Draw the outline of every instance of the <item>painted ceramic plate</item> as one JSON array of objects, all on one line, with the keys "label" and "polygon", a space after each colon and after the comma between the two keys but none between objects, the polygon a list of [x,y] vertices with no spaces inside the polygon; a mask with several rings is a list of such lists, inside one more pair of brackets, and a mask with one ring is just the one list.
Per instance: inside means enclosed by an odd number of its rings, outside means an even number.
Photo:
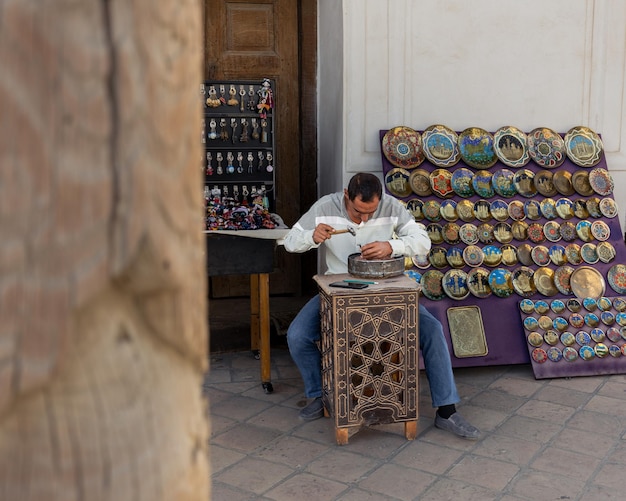
[{"label": "painted ceramic plate", "polygon": [[472,222],[475,218],[474,207],[474,203],[469,200],[462,200],[457,203],[457,213],[460,219],[465,222]]},{"label": "painted ceramic plate", "polygon": [[422,291],[427,298],[433,300],[441,300],[446,296],[442,285],[443,273],[437,270],[427,270],[422,276],[420,282],[422,286]]},{"label": "painted ceramic plate", "polygon": [[495,196],[495,191],[492,184],[492,173],[486,170],[478,170],[474,175],[472,179],[472,186],[475,192],[480,196],[484,198],[489,198]]},{"label": "painted ceramic plate", "polygon": [[382,146],[383,154],[391,164],[397,167],[408,169],[416,167],[424,161],[424,153],[422,145],[422,138],[420,134],[411,128],[403,126],[399,126],[391,129],[386,132],[382,139]]},{"label": "painted ceramic plate", "polygon": [[560,166],[564,161],[566,156],[565,149],[565,144],[563,139],[558,133],[548,128],[544,127],[533,129],[527,136],[529,152],[531,159],[538,165],[545,168],[555,168]]},{"label": "painted ceramic plate", "polygon": [[600,261],[604,263],[609,263],[615,258],[616,252],[614,246],[609,242],[602,242],[597,245],[596,250]]},{"label": "painted ceramic plate", "polygon": [[509,217],[515,221],[521,221],[527,217],[524,211],[524,203],[519,200],[512,200],[508,205],[508,211]]},{"label": "painted ceramic plate", "polygon": [[440,244],[444,242],[443,233],[443,228],[440,224],[436,223],[430,223],[426,228],[426,230],[430,239],[433,244]]},{"label": "painted ceramic plate", "polygon": [[578,222],[576,226],[576,231],[578,238],[584,242],[589,242],[593,240],[593,236],[591,232],[591,222],[587,220],[583,220]]},{"label": "painted ceramic plate", "polygon": [[490,202],[490,210],[492,217],[498,221],[502,222],[507,220],[509,216],[508,209],[508,204],[504,200],[498,199]]},{"label": "painted ceramic plate", "polygon": [[591,197],[586,200],[586,207],[590,215],[595,218],[599,218],[602,217],[602,213],[600,209],[600,205],[601,201],[598,197]]},{"label": "painted ceramic plate", "polygon": [[535,294],[537,290],[533,280],[534,271],[530,268],[525,266],[521,266],[512,272],[512,284],[515,292],[522,297],[527,298]]},{"label": "painted ceramic plate", "polygon": [[603,168],[593,168],[589,173],[589,181],[591,186],[595,192],[602,196],[606,196],[610,195],[613,191],[614,187],[614,182],[611,176],[607,170]]},{"label": "painted ceramic plate", "polygon": [[492,177],[492,184],[495,192],[501,196],[505,197],[510,198],[516,195],[517,191],[514,184],[514,173],[507,169],[501,169],[496,171],[495,171]]},{"label": "painted ceramic plate", "polygon": [[490,204],[487,200],[481,199],[476,201],[474,205],[474,213],[477,220],[484,222],[489,221],[492,217],[490,209]]},{"label": "painted ceramic plate", "polygon": [[452,174],[451,182],[454,192],[461,197],[466,198],[473,196],[475,192],[472,183],[473,177],[474,175],[472,171],[466,168],[462,167],[455,170]]},{"label": "painted ceramic plate", "polygon": [[570,278],[570,283],[572,291],[577,298],[585,298],[589,297],[596,298],[603,296],[605,291],[605,281],[601,273],[597,270],[589,266],[582,266],[575,269]]},{"label": "painted ceramic plate", "polygon": [[592,223],[591,228],[591,233],[595,239],[601,241],[605,241],[609,239],[610,235],[610,229],[607,223],[601,220],[597,220]]},{"label": "painted ceramic plate", "polygon": [[471,167],[478,169],[487,169],[493,166],[497,161],[497,157],[494,150],[494,140],[493,135],[481,128],[477,127],[470,127],[461,132],[458,137],[458,144],[462,160]]},{"label": "painted ceramic plate", "polygon": [[611,287],[616,293],[621,294],[626,294],[626,265],[622,264],[617,264],[612,266],[609,270],[607,274],[607,278]]},{"label": "painted ceramic plate", "polygon": [[554,185],[557,190],[561,195],[567,196],[574,195],[575,191],[572,184],[572,177],[571,173],[566,170],[558,170],[553,177],[553,181]]},{"label": "painted ceramic plate", "polygon": [[484,256],[482,249],[475,245],[468,245],[463,251],[463,259],[469,266],[473,267],[477,267],[483,264]]},{"label": "painted ceramic plate", "polygon": [[514,184],[515,188],[519,194],[525,197],[529,198],[535,196],[537,193],[537,189],[534,183],[534,173],[529,169],[522,169],[517,171],[514,175]]},{"label": "painted ceramic plate", "polygon": [[442,279],[442,287],[447,296],[451,298],[451,299],[460,300],[464,299],[469,296],[470,292],[467,285],[467,275],[464,271],[457,269],[452,269],[445,273]]},{"label": "painted ceramic plate", "polygon": [[441,221],[441,207],[440,203],[436,200],[429,200],[424,203],[423,208],[423,212],[426,219],[433,222]]},{"label": "painted ceramic plate", "polygon": [[419,196],[424,197],[431,195],[432,191],[430,183],[430,173],[423,169],[416,169],[411,172],[409,178],[409,184],[412,190],[415,194]]},{"label": "painted ceramic plate", "polygon": [[484,260],[484,264],[488,266],[493,267],[497,266],[501,263],[502,259],[502,251],[496,246],[492,245],[488,245],[483,248]]},{"label": "painted ceramic plate", "polygon": [[583,196],[591,196],[594,192],[589,181],[589,172],[585,170],[578,170],[572,175],[571,180],[572,185],[575,191],[579,194]]},{"label": "painted ceramic plate", "polygon": [[527,200],[524,204],[524,211],[527,218],[534,221],[541,219],[541,210],[540,203],[536,200]]},{"label": "painted ceramic plate", "polygon": [[452,175],[450,171],[446,169],[435,169],[429,176],[431,188],[434,194],[442,198],[447,198],[455,195],[451,185]]},{"label": "painted ceramic plate", "polygon": [[477,227],[471,223],[467,223],[462,225],[459,232],[459,235],[462,242],[468,245],[472,245],[478,243],[479,240]]},{"label": "painted ceramic plate", "polygon": [[514,292],[512,284],[512,273],[508,270],[501,268],[496,268],[489,273],[489,284],[494,294],[499,297],[508,297]]},{"label": "painted ceramic plate", "polygon": [[562,265],[555,270],[553,280],[556,287],[559,292],[564,295],[571,295],[572,291],[570,282],[571,276],[574,270],[573,266],[566,265]]},{"label": "painted ceramic plate", "polygon": [[455,223],[448,223],[443,226],[442,231],[443,240],[447,243],[453,245],[457,245],[460,241],[460,227]]},{"label": "painted ceramic plate", "polygon": [[420,269],[426,269],[430,267],[431,265],[427,255],[424,256],[416,255],[412,257],[412,261],[415,267],[419,268]]},{"label": "painted ceramic plate", "polygon": [[550,246],[549,251],[550,260],[554,265],[559,266],[565,265],[567,261],[565,253],[565,249],[562,245],[557,244]]},{"label": "painted ceramic plate", "polygon": [[522,167],[527,164],[530,160],[527,143],[527,138],[526,134],[517,128],[512,126],[506,126],[498,129],[494,134],[494,149],[497,156],[501,162],[510,167]]},{"label": "painted ceramic plate", "polygon": [[600,211],[604,217],[609,218],[613,218],[617,216],[618,212],[618,207],[616,202],[611,198],[606,197],[602,199],[599,204]]},{"label": "painted ceramic plate", "polygon": [[450,167],[456,164],[460,159],[460,152],[458,146],[458,136],[456,132],[449,128],[443,125],[431,125],[425,129],[422,135],[422,143],[425,157],[433,164],[440,167]]},{"label": "painted ceramic plate", "polygon": [[603,152],[603,145],[601,140],[597,133],[586,127],[582,126],[578,126],[570,129],[565,135],[564,141],[567,155],[571,161],[577,165],[584,167],[593,167],[599,163]]},{"label": "painted ceramic plate", "polygon": [[412,190],[409,181],[410,174],[408,170],[396,167],[390,170],[385,176],[385,185],[388,191],[393,195],[401,198],[406,197],[412,193]]},{"label": "painted ceramic plate", "polygon": [[553,296],[557,294],[558,290],[555,285],[553,280],[554,276],[554,271],[547,267],[540,267],[534,272],[533,278],[535,285],[537,289],[542,295],[547,296]]},{"label": "painted ceramic plate", "polygon": [[491,295],[492,291],[489,285],[489,272],[486,268],[478,267],[469,271],[467,280],[470,291],[476,298],[485,298]]},{"label": "painted ceramic plate", "polygon": [[543,231],[546,238],[548,240],[551,242],[557,242],[562,239],[560,231],[560,225],[555,221],[547,221],[543,226]]},{"label": "painted ceramic plate", "polygon": [[579,245],[574,243],[570,243],[565,248],[565,255],[568,263],[575,265],[579,265],[583,262],[580,250],[581,250]]},{"label": "painted ceramic plate", "polygon": [[575,210],[574,203],[568,198],[561,198],[556,201],[556,212],[562,219],[567,220],[573,218],[575,214]]}]

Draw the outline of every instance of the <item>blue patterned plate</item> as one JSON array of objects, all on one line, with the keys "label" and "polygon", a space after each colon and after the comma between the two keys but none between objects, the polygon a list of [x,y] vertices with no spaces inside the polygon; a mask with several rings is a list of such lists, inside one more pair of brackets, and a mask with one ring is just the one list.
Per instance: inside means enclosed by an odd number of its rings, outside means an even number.
[{"label": "blue patterned plate", "polygon": [[504,197],[510,198],[516,195],[517,193],[514,182],[514,173],[507,169],[502,169],[495,171],[492,177],[492,184],[495,192]]},{"label": "blue patterned plate", "polygon": [[529,152],[531,159],[538,165],[547,168],[555,168],[560,166],[564,161],[566,157],[564,140],[559,134],[548,128],[544,127],[533,129],[527,136]]},{"label": "blue patterned plate", "polygon": [[492,134],[481,128],[477,127],[470,127],[461,132],[458,137],[458,143],[461,157],[468,166],[478,169],[487,169],[493,166],[497,161],[497,157],[494,150],[494,140]]},{"label": "blue patterned plate", "polygon": [[514,292],[512,284],[512,274],[510,271],[503,268],[495,268],[489,275],[489,284],[494,294],[499,297],[509,297]]},{"label": "blue patterned plate", "polygon": [[488,171],[484,170],[480,170],[473,175],[472,182],[472,186],[475,192],[480,196],[484,198],[489,198],[495,196],[495,191],[492,184],[492,173]]},{"label": "blue patterned plate", "polygon": [[456,132],[449,128],[443,125],[431,125],[425,129],[422,135],[422,141],[425,157],[433,164],[440,167],[451,167],[457,163],[460,159],[460,152],[458,146],[458,136]]},{"label": "blue patterned plate", "polygon": [[506,165],[512,167],[522,167],[527,164],[530,160],[527,143],[527,135],[516,127],[510,126],[506,126],[498,129],[494,134],[494,146],[495,152],[500,161]]},{"label": "blue patterned plate", "polygon": [[578,126],[570,129],[565,135],[564,141],[567,155],[571,161],[577,165],[584,167],[592,167],[596,165],[600,162],[603,150],[603,145],[599,136],[592,130],[583,126]]},{"label": "blue patterned plate", "polygon": [[474,175],[472,171],[464,167],[460,167],[453,172],[451,180],[452,187],[455,193],[463,198],[467,198],[473,196],[475,192],[473,187],[472,182]]}]

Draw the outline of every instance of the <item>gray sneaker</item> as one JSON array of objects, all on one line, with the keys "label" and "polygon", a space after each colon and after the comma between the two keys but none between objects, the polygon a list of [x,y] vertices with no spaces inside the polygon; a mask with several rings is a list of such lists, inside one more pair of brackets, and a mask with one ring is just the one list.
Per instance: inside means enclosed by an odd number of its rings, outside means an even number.
[{"label": "gray sneaker", "polygon": [[474,440],[479,438],[480,434],[479,430],[465,420],[466,419],[457,412],[447,419],[442,418],[439,414],[436,414],[435,423],[434,421],[435,427],[451,432],[461,437]]},{"label": "gray sneaker", "polygon": [[324,408],[323,403],[321,397],[317,397],[310,403],[299,412],[299,418],[304,421],[312,421],[324,417]]}]

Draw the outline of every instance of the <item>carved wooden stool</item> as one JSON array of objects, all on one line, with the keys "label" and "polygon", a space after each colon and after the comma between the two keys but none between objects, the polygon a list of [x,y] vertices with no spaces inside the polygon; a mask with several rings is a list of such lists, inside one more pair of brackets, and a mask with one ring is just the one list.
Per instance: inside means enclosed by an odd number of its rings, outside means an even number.
[{"label": "carved wooden stool", "polygon": [[345,275],[314,276],[320,292],[323,401],[326,415],[334,418],[337,444],[343,445],[348,443],[348,432],[351,427],[400,422],[404,422],[405,437],[410,441],[416,437],[418,410],[418,298],[419,286],[415,281],[405,276],[377,280],[366,289],[356,290],[330,287],[330,283],[352,277]]}]

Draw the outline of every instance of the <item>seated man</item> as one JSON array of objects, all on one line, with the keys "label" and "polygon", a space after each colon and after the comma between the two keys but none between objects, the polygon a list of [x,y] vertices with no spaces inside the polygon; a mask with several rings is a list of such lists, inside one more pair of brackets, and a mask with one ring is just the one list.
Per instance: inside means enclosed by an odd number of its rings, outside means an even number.
[{"label": "seated man", "polygon": [[[398,256],[427,255],[431,242],[423,226],[415,222],[412,216],[398,200],[382,193],[382,185],[375,175],[368,173],[358,173],[351,178],[346,190],[320,198],[286,235],[284,244],[287,251],[299,253],[325,245],[325,263],[329,274],[347,273],[348,256],[360,251],[363,258],[380,260]],[[465,438],[476,439],[480,434],[479,430],[467,422],[456,410],[455,404],[460,401],[455,384],[448,348],[441,323],[419,303],[419,340],[431,393],[433,407],[437,407],[435,426]],[[290,352],[303,378],[306,398],[314,399],[300,413],[300,419],[308,421],[323,417],[321,362],[321,354],[318,348],[321,326],[319,296],[315,296],[300,311],[289,327],[287,337]],[[334,227],[342,228],[351,227],[357,228],[355,237],[348,233],[333,237]]]}]

